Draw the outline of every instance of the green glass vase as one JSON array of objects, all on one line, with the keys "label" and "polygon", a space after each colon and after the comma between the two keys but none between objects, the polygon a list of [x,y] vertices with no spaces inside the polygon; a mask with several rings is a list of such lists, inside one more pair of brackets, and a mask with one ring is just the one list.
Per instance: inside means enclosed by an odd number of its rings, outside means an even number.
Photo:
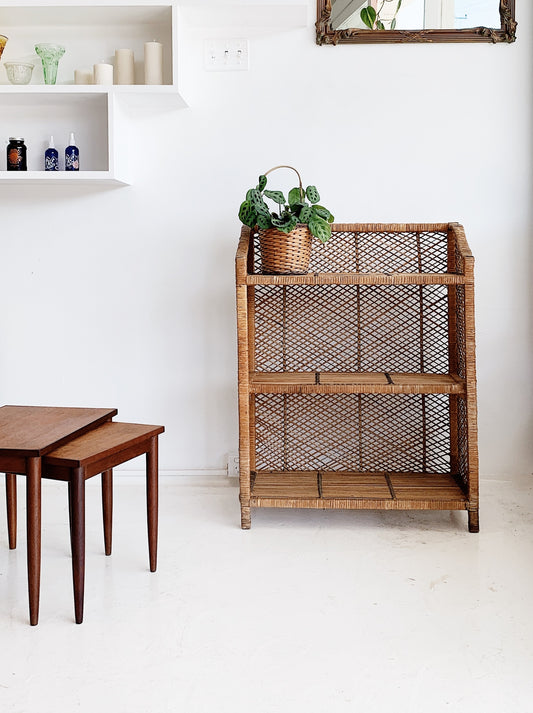
[{"label": "green glass vase", "polygon": [[65,52],[65,48],[59,45],[46,43],[35,45],[35,51],[41,59],[43,67],[44,79],[45,84],[52,85],[56,83],[58,67],[59,61]]}]

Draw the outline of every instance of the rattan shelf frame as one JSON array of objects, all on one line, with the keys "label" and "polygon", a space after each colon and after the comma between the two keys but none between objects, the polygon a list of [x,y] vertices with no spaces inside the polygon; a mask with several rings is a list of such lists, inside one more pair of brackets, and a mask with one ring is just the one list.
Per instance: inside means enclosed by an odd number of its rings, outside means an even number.
[{"label": "rattan shelf frame", "polygon": [[479,507],[474,302],[474,260],[461,225],[457,223],[426,224],[333,224],[333,236],[327,246],[313,245],[310,274],[302,275],[262,275],[257,233],[245,227],[242,231],[236,257],[236,278],[239,375],[239,432],[241,527],[250,528],[252,507],[412,510],[467,510],[469,531],[479,531]]}]

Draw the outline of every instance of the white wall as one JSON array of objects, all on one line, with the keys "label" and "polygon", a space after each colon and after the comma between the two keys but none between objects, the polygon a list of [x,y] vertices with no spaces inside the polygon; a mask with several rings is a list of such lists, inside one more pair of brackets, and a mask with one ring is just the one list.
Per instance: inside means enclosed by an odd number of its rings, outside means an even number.
[{"label": "white wall", "polygon": [[[0,401],[4,403],[117,406],[122,419],[166,424],[167,433],[161,440],[162,470],[222,469],[226,452],[237,447],[236,366],[233,259],[240,228],[236,215],[243,194],[260,173],[281,162],[298,166],[306,183],[316,183],[338,221],[462,221],[477,261],[477,307],[481,474],[502,477],[532,472],[532,423],[531,214],[532,98],[531,61],[533,10],[530,3],[518,3],[518,41],[513,45],[430,45],[317,47],[314,42],[315,0],[309,0],[309,27],[277,34],[256,33],[236,27],[223,31],[189,30],[182,62],[189,109],[136,115],[130,119],[132,156],[137,167],[133,186],[110,190],[76,187],[2,186],[0,197],[0,299]],[[217,36],[250,37],[251,71],[209,74],[202,69],[203,38]]]}]

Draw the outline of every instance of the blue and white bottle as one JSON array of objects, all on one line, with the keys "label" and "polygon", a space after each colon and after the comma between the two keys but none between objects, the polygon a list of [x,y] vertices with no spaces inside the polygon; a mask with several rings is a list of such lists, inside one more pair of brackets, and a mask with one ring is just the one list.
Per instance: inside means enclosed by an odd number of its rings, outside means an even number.
[{"label": "blue and white bottle", "polygon": [[79,150],[76,145],[75,140],[74,133],[70,134],[69,146],[66,147],[65,152],[65,171],[79,171]]},{"label": "blue and white bottle", "polygon": [[54,142],[53,136],[51,135],[48,149],[45,152],[45,171],[59,171],[59,163],[58,152],[55,147]]}]

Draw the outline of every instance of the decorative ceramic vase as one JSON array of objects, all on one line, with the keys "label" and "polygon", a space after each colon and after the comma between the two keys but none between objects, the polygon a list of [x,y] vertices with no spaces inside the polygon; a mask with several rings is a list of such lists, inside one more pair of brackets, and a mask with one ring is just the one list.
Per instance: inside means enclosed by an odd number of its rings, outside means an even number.
[{"label": "decorative ceramic vase", "polygon": [[0,35],[0,59],[1,57],[8,39],[6,36],[2,35]]},{"label": "decorative ceramic vase", "polygon": [[41,59],[43,67],[44,79],[45,84],[52,85],[56,83],[58,64],[59,61],[65,52],[65,48],[62,46],[54,44],[43,43],[35,46],[35,50]]},{"label": "decorative ceramic vase", "polygon": [[29,83],[31,79],[34,66],[32,63],[16,62],[5,62],[4,64],[8,79],[12,85],[24,85]]}]

